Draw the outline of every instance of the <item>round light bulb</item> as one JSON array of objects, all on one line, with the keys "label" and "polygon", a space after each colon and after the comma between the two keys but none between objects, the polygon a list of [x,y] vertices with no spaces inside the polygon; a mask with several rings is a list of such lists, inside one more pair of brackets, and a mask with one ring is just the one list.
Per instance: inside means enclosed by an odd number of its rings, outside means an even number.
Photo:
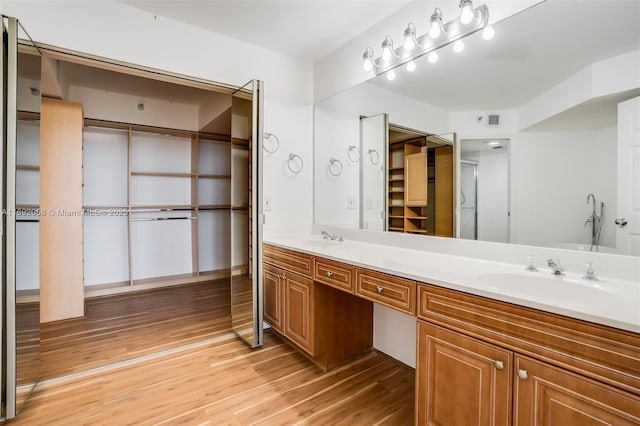
[{"label": "round light bulb", "polygon": [[411,72],[415,71],[416,67],[415,62],[413,61],[411,61],[407,63],[406,67],[407,71]]},{"label": "round light bulb", "polygon": [[368,72],[372,70],[373,66],[371,59],[367,58],[368,59],[364,59],[363,68],[365,72]]},{"label": "round light bulb", "polygon": [[391,58],[392,54],[391,53],[391,49],[388,47],[384,47],[383,50],[382,56],[382,60],[385,62],[389,62]]},{"label": "round light bulb", "polygon": [[453,44],[453,48],[454,52],[459,53],[463,51],[465,46],[462,40],[458,40]]},{"label": "round light bulb", "polygon": [[438,55],[436,52],[432,52],[428,54],[427,58],[430,63],[434,63],[438,61]]},{"label": "round light bulb", "polygon": [[495,31],[492,26],[488,26],[486,27],[485,27],[482,33],[482,35],[483,39],[487,40],[491,40],[494,36],[495,35]]},{"label": "round light bulb", "polygon": [[462,9],[460,19],[461,23],[465,25],[469,24],[473,19],[474,17],[473,9],[472,5],[467,3]]},{"label": "round light bulb", "polygon": [[391,70],[386,73],[387,80],[391,81],[395,80],[396,76],[396,75],[394,71],[395,70]]},{"label": "round light bulb", "polygon": [[414,43],[413,37],[409,36],[405,38],[404,47],[405,50],[408,51],[412,51],[415,47],[415,41]]},{"label": "round light bulb", "polygon": [[441,33],[441,30],[439,22],[435,21],[431,23],[431,26],[429,31],[429,35],[430,37],[435,39],[439,37]]}]

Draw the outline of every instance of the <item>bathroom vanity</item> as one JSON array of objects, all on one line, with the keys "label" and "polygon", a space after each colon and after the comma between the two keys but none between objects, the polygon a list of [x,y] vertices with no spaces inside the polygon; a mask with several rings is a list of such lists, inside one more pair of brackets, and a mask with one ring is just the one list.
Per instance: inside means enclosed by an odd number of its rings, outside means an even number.
[{"label": "bathroom vanity", "polygon": [[[543,292],[548,282],[557,287],[559,297],[545,301],[533,291],[519,288],[519,278],[530,285],[536,282],[518,275],[510,265],[351,241],[343,243],[307,238],[271,238],[264,248],[264,317],[275,330],[324,369],[329,369],[372,348],[373,323],[372,304],[377,303],[415,317],[417,323],[416,424],[602,424],[629,425],[640,423],[640,339],[637,308],[637,287],[620,282],[609,285],[609,280],[603,280],[599,286],[574,287],[582,284],[572,278],[560,279],[536,276]],[[617,312],[606,307],[619,305]],[[612,291],[621,293],[605,299]]]}]

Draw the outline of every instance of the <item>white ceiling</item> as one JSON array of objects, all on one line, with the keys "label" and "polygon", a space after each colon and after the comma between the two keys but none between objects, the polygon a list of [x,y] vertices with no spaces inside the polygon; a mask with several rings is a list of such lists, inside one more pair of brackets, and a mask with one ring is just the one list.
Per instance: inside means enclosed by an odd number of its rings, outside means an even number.
[{"label": "white ceiling", "polygon": [[325,56],[406,4],[409,0],[293,0],[283,1],[261,0],[248,1],[208,0],[119,0],[127,5],[227,36],[282,53],[295,58],[309,62],[313,62]]},{"label": "white ceiling", "polygon": [[477,33],[465,39],[465,50],[460,54],[455,54],[450,47],[441,48],[439,61],[435,64],[429,64],[424,57],[417,61],[418,68],[413,74],[399,68],[396,80],[388,81],[383,75],[371,80],[374,84],[450,111],[514,109],[518,107],[596,61],[640,49],[640,0],[615,0],[585,1],[547,0],[547,1],[497,24],[495,38],[487,42]]}]

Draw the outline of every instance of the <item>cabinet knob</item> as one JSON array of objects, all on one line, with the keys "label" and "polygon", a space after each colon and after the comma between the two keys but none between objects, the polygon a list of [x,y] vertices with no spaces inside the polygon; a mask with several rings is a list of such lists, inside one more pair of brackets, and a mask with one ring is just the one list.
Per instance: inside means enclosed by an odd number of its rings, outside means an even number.
[{"label": "cabinet knob", "polygon": [[501,370],[504,369],[504,365],[503,361],[497,360],[495,362],[494,360],[494,365],[497,370]]},{"label": "cabinet knob", "polygon": [[334,272],[329,271],[328,270],[326,274],[328,278],[329,277],[332,277],[333,273]]},{"label": "cabinet knob", "polygon": [[524,380],[528,378],[528,375],[527,370],[522,369],[518,369],[518,371],[517,373],[519,378]]},{"label": "cabinet knob", "polygon": [[381,286],[377,286],[376,288],[378,293],[381,293],[384,289],[385,288]]}]

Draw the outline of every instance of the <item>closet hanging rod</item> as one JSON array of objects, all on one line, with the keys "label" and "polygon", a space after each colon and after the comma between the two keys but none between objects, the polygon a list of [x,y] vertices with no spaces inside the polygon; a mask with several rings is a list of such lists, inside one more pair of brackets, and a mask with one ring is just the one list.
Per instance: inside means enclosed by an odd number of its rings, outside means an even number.
[{"label": "closet hanging rod", "polygon": [[139,218],[131,219],[132,222],[145,221],[161,221],[182,220],[194,220],[197,218],[193,217],[155,217],[151,218]]},{"label": "closet hanging rod", "polygon": [[195,208],[191,207],[186,207],[164,208],[155,208],[151,207],[147,208],[141,207],[131,207],[131,212],[133,213],[152,212],[162,212],[185,211],[195,211]]}]

